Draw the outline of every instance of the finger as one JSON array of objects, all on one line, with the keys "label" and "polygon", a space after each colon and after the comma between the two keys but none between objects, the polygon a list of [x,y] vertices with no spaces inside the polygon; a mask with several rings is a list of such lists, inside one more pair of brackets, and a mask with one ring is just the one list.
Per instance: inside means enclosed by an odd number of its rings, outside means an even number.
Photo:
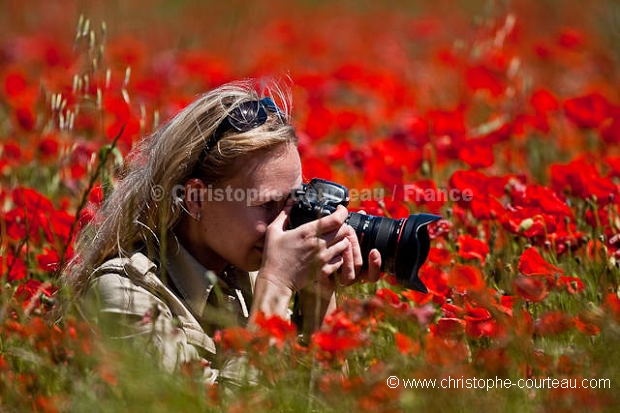
[{"label": "finger", "polygon": [[359,240],[355,231],[351,226],[345,224],[346,237],[351,244],[351,251],[352,255],[351,257],[355,270],[359,271],[363,264],[363,257]]},{"label": "finger", "polygon": [[298,227],[298,230],[302,232],[306,237],[314,236],[318,234],[325,234],[338,229],[343,225],[348,216],[348,212],[346,208],[340,205],[339,205],[337,209],[331,214],[309,222]]},{"label": "finger", "polygon": [[343,263],[338,274],[338,283],[342,286],[348,286],[356,282],[356,274],[359,269],[356,265],[354,258],[354,246],[351,244],[341,255]]},{"label": "finger", "polygon": [[[351,246],[350,242],[345,238],[339,242],[325,249],[320,255],[320,259],[324,264],[322,268],[323,274],[324,276],[328,276],[338,269],[347,262],[344,256],[347,251]],[[352,263],[347,265],[352,267]]]},{"label": "finger", "polygon": [[287,223],[288,219],[288,215],[287,211],[283,210],[282,210],[271,223],[269,226],[271,227],[272,226],[279,229],[286,230]]},{"label": "finger", "polygon": [[382,260],[380,252],[376,249],[372,249],[369,254],[368,259],[368,269],[364,276],[364,280],[370,282],[377,282],[380,278],[381,272]]}]

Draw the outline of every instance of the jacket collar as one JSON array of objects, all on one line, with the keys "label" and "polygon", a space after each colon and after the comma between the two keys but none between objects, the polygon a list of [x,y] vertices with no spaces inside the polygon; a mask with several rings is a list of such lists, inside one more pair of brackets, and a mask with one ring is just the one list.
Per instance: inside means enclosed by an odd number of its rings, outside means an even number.
[{"label": "jacket collar", "polygon": [[178,241],[174,241],[169,244],[170,248],[166,256],[165,270],[165,274],[160,274],[161,278],[166,281],[170,281],[174,288],[193,313],[198,315],[202,314],[210,292],[218,281],[217,275],[213,271],[205,269]]}]

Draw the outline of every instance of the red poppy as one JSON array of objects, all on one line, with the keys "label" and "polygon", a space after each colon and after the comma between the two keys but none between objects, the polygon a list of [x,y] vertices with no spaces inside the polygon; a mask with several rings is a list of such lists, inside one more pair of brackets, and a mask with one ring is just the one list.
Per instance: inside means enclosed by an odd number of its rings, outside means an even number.
[{"label": "red poppy", "polygon": [[[23,283],[18,286],[15,293],[15,297],[18,301],[22,303],[24,307],[29,306],[32,298],[37,294],[44,295],[51,298],[54,293],[54,289],[48,284],[50,283],[45,284],[38,280],[33,279],[29,279]],[[33,304],[36,304],[40,303],[40,299]]]},{"label": "red poppy", "polygon": [[[402,296],[411,301],[415,303],[419,306],[423,306],[433,300],[433,294],[429,293],[423,293],[410,289],[404,289],[401,293]],[[418,308],[417,306],[413,309]]]},{"label": "red poppy", "polygon": [[417,205],[421,206],[423,205],[427,207],[430,212],[438,212],[443,205],[448,201],[451,201],[446,194],[438,189],[434,181],[430,179],[423,179],[405,185],[403,190],[404,194],[403,195],[405,202],[413,202]]},{"label": "red poppy", "polygon": [[482,240],[474,238],[468,234],[463,234],[458,237],[456,242],[459,247],[458,253],[462,258],[467,259],[472,259],[479,260],[482,266],[484,266],[486,258],[489,253],[489,248],[487,243]]},{"label": "red poppy", "polygon": [[20,280],[26,278],[27,272],[27,268],[25,262],[20,258],[15,256],[12,251],[9,251],[3,255],[0,259],[0,277],[5,277],[10,282]]},{"label": "red poppy", "polygon": [[493,338],[500,332],[497,321],[493,318],[491,314],[487,309],[479,307],[469,307],[469,305],[464,316],[465,323],[465,331],[467,335],[472,338],[490,337]]},{"label": "red poppy", "polygon": [[549,293],[548,281],[544,278],[539,276],[527,276],[519,275],[515,280],[513,286],[514,286],[515,294],[527,301],[532,302],[539,302],[545,299]]},{"label": "red poppy", "polygon": [[611,118],[608,122],[604,122],[600,129],[600,133],[601,137],[605,143],[610,144],[620,144],[620,108],[614,107],[612,110]]},{"label": "red poppy", "polygon": [[448,296],[450,292],[449,281],[449,277],[448,273],[437,267],[428,265],[424,265],[419,272],[419,278],[427,288],[429,292],[439,297],[444,297]]},{"label": "red poppy", "polygon": [[332,353],[343,352],[347,352],[361,347],[365,343],[365,339],[358,331],[336,330],[330,331],[318,331],[312,335],[312,342],[322,350]]},{"label": "red poppy", "polygon": [[479,267],[470,265],[461,265],[455,265],[451,270],[449,274],[449,279],[450,285],[463,292],[466,291],[478,291],[483,289],[486,286],[483,275]]},{"label": "red poppy", "polygon": [[544,239],[547,234],[552,233],[556,230],[556,224],[558,220],[555,216],[539,213],[535,208],[524,208],[519,206],[513,207],[511,206],[505,209],[504,213],[499,216],[499,220],[503,227],[505,229],[511,233],[521,235],[535,239]]},{"label": "red poppy", "polygon": [[510,185],[510,194],[512,201],[515,206],[526,207],[532,208],[537,210],[536,212],[562,216],[572,216],[572,212],[566,203],[559,199],[555,192],[544,186],[535,184],[526,185],[516,184]]},{"label": "red poppy", "polygon": [[57,138],[54,136],[49,135],[41,138],[38,144],[37,150],[41,158],[41,160],[46,161],[54,160],[58,157],[60,145]]},{"label": "red poppy", "polygon": [[326,159],[319,157],[305,157],[303,163],[303,171],[305,180],[309,180],[316,177],[329,180],[333,179],[333,171],[330,164]]},{"label": "red poppy", "polygon": [[432,334],[437,337],[452,338],[457,338],[462,336],[465,332],[465,321],[460,318],[450,317],[441,317],[436,323],[431,325],[430,328]]},{"label": "red poppy", "polygon": [[585,311],[574,317],[574,322],[577,329],[583,334],[593,336],[599,334],[601,330],[603,324],[603,320],[601,315],[596,313],[592,311]]},{"label": "red poppy", "polygon": [[7,231],[13,239],[19,240],[28,237],[39,243],[41,232],[44,232],[48,239],[52,240],[52,233],[49,229],[50,222],[49,217],[49,213],[55,211],[50,200],[33,189],[20,187],[12,190],[12,198],[15,205],[14,209],[6,214],[8,228]]},{"label": "red poppy", "polygon": [[465,313],[465,309],[460,306],[450,303],[446,303],[442,305],[441,309],[444,317],[447,318],[462,318]]},{"label": "red poppy", "polygon": [[255,322],[261,329],[261,334],[265,335],[269,338],[270,342],[273,342],[281,349],[284,343],[292,339],[296,334],[296,328],[294,324],[277,316],[266,317],[264,313],[260,312],[255,316]]},{"label": "red poppy", "polygon": [[605,96],[599,93],[594,92],[585,95],[567,99],[564,103],[563,107],[567,118],[581,128],[598,128],[609,115],[611,105]]},{"label": "red poppy", "polygon": [[513,365],[514,361],[509,354],[509,352],[504,348],[493,347],[495,348],[480,348],[476,350],[473,361],[475,365],[481,366],[486,373],[490,375],[501,376],[503,377],[508,376],[508,373]]},{"label": "red poppy", "polygon": [[458,158],[470,167],[474,169],[490,167],[495,163],[495,157],[492,145],[485,139],[469,139],[462,142],[461,148],[458,153]]},{"label": "red poppy", "polygon": [[527,276],[542,276],[547,277],[552,280],[557,276],[565,274],[564,271],[560,268],[546,261],[540,254],[536,248],[530,247],[525,250],[521,255],[518,264],[518,268],[521,273]]},{"label": "red poppy", "polygon": [[409,336],[397,331],[394,333],[394,337],[396,345],[400,353],[404,355],[418,355],[421,347],[420,343]]},{"label": "red poppy", "polygon": [[240,351],[244,351],[248,349],[252,341],[253,336],[247,329],[240,327],[231,327],[223,330],[218,330],[215,335],[215,341],[219,343],[224,350]]},{"label": "red poppy", "polygon": [[430,248],[429,253],[427,259],[428,262],[438,265],[447,265],[451,262],[452,256],[451,258],[451,253],[448,249],[444,248],[440,248],[432,245]]},{"label": "red poppy", "polygon": [[23,72],[16,70],[12,70],[4,75],[3,93],[10,98],[18,98],[25,93],[28,88],[28,81],[25,74]]},{"label": "red poppy", "polygon": [[578,49],[585,44],[585,38],[584,34],[580,31],[576,29],[572,28],[565,28],[558,33],[557,43],[563,47],[569,49]]},{"label": "red poppy", "polygon": [[576,294],[581,292],[585,289],[585,285],[582,280],[577,277],[559,276],[556,282],[556,286],[560,291],[565,290],[572,294]]},{"label": "red poppy", "polygon": [[540,89],[533,92],[530,98],[530,104],[538,114],[539,113],[545,114],[549,112],[555,111],[559,109],[559,103],[557,97],[550,91],[546,89]]},{"label": "red poppy", "polygon": [[44,271],[54,272],[58,270],[60,266],[60,257],[56,251],[48,247],[44,247],[42,253],[36,255],[36,258],[39,268]]},{"label": "red poppy", "polygon": [[565,165],[554,164],[550,167],[551,183],[553,189],[560,193],[566,192],[573,196],[585,199],[595,199],[599,205],[605,205],[609,203],[613,197],[618,195],[618,188],[610,178],[601,176],[593,163],[583,158],[579,158]]},{"label": "red poppy", "polygon": [[606,293],[603,304],[603,307],[615,320],[620,321],[620,298],[615,292]]},{"label": "red poppy", "polygon": [[[423,353],[428,363],[434,366],[446,366],[455,367],[462,363],[466,363],[470,355],[469,349],[463,340],[450,339],[443,334],[437,334],[438,330],[435,330],[425,336]],[[452,325],[459,325],[457,323]]]},{"label": "red poppy", "polygon": [[482,65],[478,65],[466,69],[465,72],[466,83],[473,91],[482,90],[486,90],[493,96],[498,96],[503,93],[507,86],[503,74],[493,70],[486,66]]},{"label": "red poppy", "polygon": [[550,311],[543,314],[537,319],[534,322],[534,333],[542,336],[557,335],[566,332],[574,326],[572,318],[564,312],[560,311]]}]

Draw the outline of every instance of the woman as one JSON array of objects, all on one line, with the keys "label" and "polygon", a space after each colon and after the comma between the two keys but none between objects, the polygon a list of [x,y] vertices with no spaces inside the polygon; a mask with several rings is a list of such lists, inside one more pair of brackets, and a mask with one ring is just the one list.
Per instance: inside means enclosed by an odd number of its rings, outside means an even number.
[{"label": "woman", "polygon": [[337,284],[349,285],[363,278],[370,281],[378,280],[381,258],[375,249],[368,256],[369,271],[359,274],[362,258],[355,232],[345,222],[348,212],[343,206],[332,214],[292,229],[288,229],[289,193],[303,183],[295,129],[289,123],[290,93],[276,83],[268,86],[248,80],[224,85],[201,96],[138,146],[131,156],[128,172],[101,208],[92,224],[83,231],[76,245],[76,258],[66,273],[65,282],[107,334],[111,336],[146,340],[153,345],[167,368],[173,369],[183,362],[202,357],[212,362],[207,372],[211,381],[218,376],[241,380],[237,360],[219,361],[212,336],[216,329],[239,324],[253,328],[257,313],[288,318],[292,299],[296,298],[300,332],[311,333],[335,306],[334,292]]}]

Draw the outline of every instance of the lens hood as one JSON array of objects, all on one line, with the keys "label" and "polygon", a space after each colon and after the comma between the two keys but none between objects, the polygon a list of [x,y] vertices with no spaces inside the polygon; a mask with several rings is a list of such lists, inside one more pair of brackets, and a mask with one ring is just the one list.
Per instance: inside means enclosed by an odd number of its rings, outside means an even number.
[{"label": "lens hood", "polygon": [[418,276],[418,271],[425,261],[428,255],[430,248],[430,239],[427,228],[428,224],[441,218],[441,216],[431,214],[421,213],[419,214],[413,214],[409,216],[403,226],[398,240],[394,258],[395,274],[399,283],[404,286],[424,293],[429,292]]}]

